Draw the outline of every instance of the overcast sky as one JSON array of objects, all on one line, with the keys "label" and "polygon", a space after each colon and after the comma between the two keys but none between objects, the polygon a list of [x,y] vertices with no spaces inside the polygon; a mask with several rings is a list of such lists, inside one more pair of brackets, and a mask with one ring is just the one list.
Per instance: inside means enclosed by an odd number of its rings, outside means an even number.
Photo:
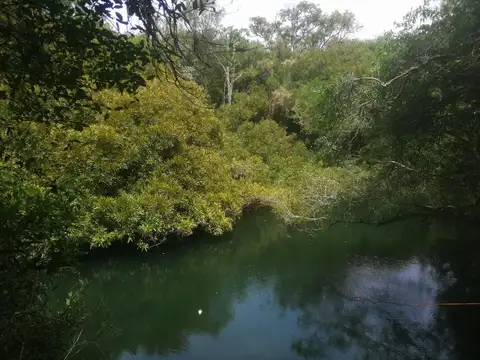
[{"label": "overcast sky", "polygon": [[[319,5],[326,12],[350,10],[355,14],[357,21],[364,27],[355,36],[363,39],[376,37],[384,32],[393,28],[395,21],[401,21],[403,17],[412,7],[416,7],[423,4],[423,0],[309,0]],[[263,16],[272,21],[278,11],[288,5],[294,5],[301,0],[217,0],[217,3],[226,10],[227,14],[224,21],[224,25],[231,25],[237,27],[243,27],[247,28],[249,23],[249,18],[256,16]]]}]

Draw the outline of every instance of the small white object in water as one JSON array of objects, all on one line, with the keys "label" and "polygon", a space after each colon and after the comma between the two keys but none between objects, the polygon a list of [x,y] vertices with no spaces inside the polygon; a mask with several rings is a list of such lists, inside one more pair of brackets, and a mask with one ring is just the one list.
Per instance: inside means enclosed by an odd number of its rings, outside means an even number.
[{"label": "small white object in water", "polygon": [[202,310],[200,310],[202,309],[198,310],[198,314],[201,315],[202,314]]}]

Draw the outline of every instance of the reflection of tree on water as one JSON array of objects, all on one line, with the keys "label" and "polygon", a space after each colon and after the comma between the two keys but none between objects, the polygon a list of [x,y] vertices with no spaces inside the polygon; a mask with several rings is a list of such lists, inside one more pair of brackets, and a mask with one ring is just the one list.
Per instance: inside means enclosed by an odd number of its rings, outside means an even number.
[{"label": "reflection of tree on water", "polygon": [[440,290],[439,280],[434,269],[428,265],[413,262],[404,267],[380,270],[379,265],[374,268],[366,264],[351,267],[342,284],[331,284],[323,287],[316,297],[311,299],[308,305],[303,309],[300,321],[308,335],[294,343],[293,347],[298,353],[306,358],[388,359],[450,359],[454,347],[447,328],[443,324],[443,312],[432,306],[410,306],[406,304],[435,303],[437,294]]},{"label": "reflection of tree on water", "polygon": [[[445,276],[455,273],[456,282],[438,297],[440,302],[480,302],[480,233],[477,226],[455,226],[455,233],[448,238],[437,242],[430,255],[438,259],[436,265],[437,271]],[[453,338],[455,339],[457,359],[478,359],[479,335],[478,325],[480,321],[480,306],[449,306],[444,309],[445,317],[453,331]]]},{"label": "reflection of tree on water", "polygon": [[[314,238],[295,232],[284,238],[284,229],[270,218],[257,215],[251,217],[222,240],[205,238],[201,243],[190,239],[187,246],[164,256],[153,252],[92,268],[85,273],[90,283],[85,299],[92,308],[102,303],[104,312],[91,319],[85,332],[94,333],[106,322],[118,331],[117,335],[100,341],[105,357],[99,358],[119,359],[126,353],[167,357],[183,351],[186,358],[195,355],[191,341],[192,335],[203,335],[207,338],[214,339],[237,314],[235,304],[251,301],[251,292],[263,295],[272,294],[268,308],[287,310],[292,317],[292,334],[282,338],[284,345],[297,338],[293,346],[297,354],[306,358],[357,359],[451,359],[458,353],[458,345],[463,346],[462,354],[473,348],[475,332],[465,337],[468,310],[457,312],[453,308],[413,307],[404,304],[473,300],[467,296],[459,297],[459,285],[478,289],[471,275],[474,255],[464,263],[461,256],[467,251],[449,252],[450,246],[438,246],[428,254],[429,247],[445,232],[441,229],[435,232],[413,224],[393,224],[380,228],[365,226],[339,226],[323,232]],[[234,340],[226,351],[239,356],[246,350],[236,345]],[[270,342],[265,351],[278,350],[273,326]],[[451,271],[444,269],[444,261],[449,261],[458,281],[452,282]],[[241,337],[247,327],[235,328],[238,318],[231,324]],[[297,313],[301,330],[294,326]],[[87,355],[82,358],[95,359],[100,357]],[[92,348],[92,354],[98,355],[98,349]],[[196,313],[201,308],[203,312],[201,316]],[[411,258],[424,253],[424,257]],[[425,242],[426,235],[432,238]]]},{"label": "reflection of tree on water", "polygon": [[[119,357],[121,352],[153,354],[165,354],[186,349],[189,335],[203,332],[217,334],[233,316],[229,304],[221,294],[217,295],[219,288],[218,280],[206,275],[204,271],[197,271],[183,267],[175,274],[167,274],[163,268],[152,266],[144,266],[131,275],[124,269],[119,269],[116,276],[105,282],[100,278],[91,279],[86,301],[92,307],[98,305],[98,299],[102,301],[101,312],[88,320],[86,332],[94,334],[95,329],[99,329],[103,320],[116,330],[116,335],[102,339],[102,350],[114,359]],[[217,296],[214,312],[208,311],[211,301]],[[199,307],[205,310],[201,317],[197,314]]]},{"label": "reflection of tree on water", "polygon": [[[300,239],[272,249],[270,253],[279,274],[275,287],[277,301],[283,307],[301,312],[299,322],[305,333],[292,345],[297,353],[308,358],[357,359],[409,359],[450,358],[453,345],[444,320],[444,310],[433,307],[419,307],[405,306],[406,303],[434,303],[439,292],[443,291],[446,277],[439,278],[435,269],[423,258],[411,260],[413,255],[425,253],[430,244],[427,238],[431,231],[427,224],[410,221],[397,223],[382,227],[344,225],[336,227],[324,232],[310,246]],[[351,256],[359,253],[357,259]]]},{"label": "reflection of tree on water", "polygon": [[[191,243],[164,256],[163,249],[140,255],[132,254],[122,259],[114,259],[99,267],[87,266],[82,274],[89,280],[85,295],[85,303],[90,310],[96,309],[93,316],[87,317],[84,332],[89,339],[94,339],[98,346],[92,343],[80,354],[82,359],[119,359],[127,353],[160,356],[182,352],[188,349],[189,337],[196,334],[218,335],[233,317],[232,302],[241,300],[245,295],[249,277],[249,263],[259,258],[267,246],[283,235],[285,228],[272,219],[271,214],[258,214],[244,222],[240,222],[235,232],[214,241],[210,239],[188,239]],[[99,328],[104,332],[100,339]],[[198,309],[202,309],[202,315],[198,314]]]},{"label": "reflection of tree on water", "polygon": [[[413,307],[404,305],[415,303],[480,302],[480,234],[478,227],[441,221],[429,223],[427,227],[414,227],[414,234],[404,234],[390,243],[393,247],[384,246],[387,242],[374,238],[369,234],[360,236],[359,245],[353,252],[367,255],[365,259],[359,258],[350,263],[344,271],[337,271],[331,276],[325,276],[326,272],[321,271],[316,285],[304,288],[305,284],[300,278],[278,285],[279,300],[283,306],[299,309],[302,313],[300,322],[307,334],[299,338],[293,345],[297,353],[307,358],[364,359],[478,359],[478,324],[480,320],[480,306]],[[419,259],[404,266],[391,267],[391,260],[382,265],[378,259],[388,259],[390,254],[403,259],[410,258],[409,252],[419,254]],[[397,234],[389,225],[385,238]],[[321,254],[316,254],[321,268],[324,258]],[[417,229],[424,232],[419,236]]]}]

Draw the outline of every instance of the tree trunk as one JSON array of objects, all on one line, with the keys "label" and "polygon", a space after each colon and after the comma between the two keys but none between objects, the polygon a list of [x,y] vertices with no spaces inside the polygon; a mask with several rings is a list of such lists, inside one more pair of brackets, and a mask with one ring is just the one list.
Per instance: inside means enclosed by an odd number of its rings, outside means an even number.
[{"label": "tree trunk", "polygon": [[226,96],[227,104],[230,105],[231,105],[232,101],[233,91],[233,81],[231,77],[230,71],[230,67],[227,67],[226,78],[226,90],[227,94]]}]

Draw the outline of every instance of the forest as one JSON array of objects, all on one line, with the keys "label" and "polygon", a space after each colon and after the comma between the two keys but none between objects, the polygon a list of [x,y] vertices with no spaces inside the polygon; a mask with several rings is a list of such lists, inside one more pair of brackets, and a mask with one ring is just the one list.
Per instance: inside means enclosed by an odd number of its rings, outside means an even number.
[{"label": "forest", "polygon": [[[0,17],[0,282],[2,290],[0,322],[1,359],[68,359],[71,339],[81,321],[76,315],[77,297],[74,291],[64,311],[52,311],[45,304],[49,281],[61,267],[73,266],[82,252],[116,243],[134,243],[141,251],[200,232],[219,235],[232,229],[245,210],[266,206],[287,224],[297,226],[313,222],[322,225],[337,221],[362,221],[379,223],[411,215],[456,216],[477,222],[480,214],[480,3],[475,0],[447,0],[428,2],[407,14],[397,29],[372,40],[357,40],[354,33],[361,27],[351,12],[325,13],[318,4],[304,1],[280,11],[273,22],[261,17],[251,18],[248,30],[222,26],[223,11],[212,1],[112,0],[2,0]],[[365,218],[355,216],[359,209],[369,209]]]}]

